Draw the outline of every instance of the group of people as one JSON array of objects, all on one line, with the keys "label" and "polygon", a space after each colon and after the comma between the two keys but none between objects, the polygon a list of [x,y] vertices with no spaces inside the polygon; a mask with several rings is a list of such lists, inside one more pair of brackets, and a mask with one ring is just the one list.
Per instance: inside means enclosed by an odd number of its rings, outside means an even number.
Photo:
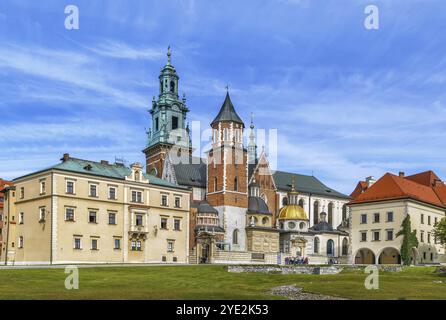
[{"label": "group of people", "polygon": [[309,263],[308,257],[286,257],[285,260],[285,264],[288,265],[305,265]]}]

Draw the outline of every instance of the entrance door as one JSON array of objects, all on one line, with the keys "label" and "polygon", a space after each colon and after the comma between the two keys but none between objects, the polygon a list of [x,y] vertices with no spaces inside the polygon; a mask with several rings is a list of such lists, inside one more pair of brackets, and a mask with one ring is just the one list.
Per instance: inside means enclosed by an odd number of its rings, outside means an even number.
[{"label": "entrance door", "polygon": [[202,246],[200,261],[200,263],[209,263],[209,254],[210,248],[209,244],[205,243],[203,243]]}]

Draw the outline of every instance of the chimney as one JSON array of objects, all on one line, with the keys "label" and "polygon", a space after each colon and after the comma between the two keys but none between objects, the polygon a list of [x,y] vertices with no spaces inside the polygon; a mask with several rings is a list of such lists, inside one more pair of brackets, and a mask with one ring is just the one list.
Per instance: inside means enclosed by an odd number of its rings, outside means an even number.
[{"label": "chimney", "polygon": [[59,160],[62,160],[64,162],[68,161],[70,158],[70,157],[69,153],[64,153],[62,158]]},{"label": "chimney", "polygon": [[374,177],[372,176],[368,176],[370,177],[366,177],[365,180],[369,188],[370,186],[371,188],[371,184],[372,186],[376,181]]},{"label": "chimney", "polygon": [[99,162],[103,165],[109,165],[109,162],[106,160],[102,160]]},{"label": "chimney", "polygon": [[401,171],[399,173],[399,177],[402,178],[406,177],[405,176],[405,173]]}]

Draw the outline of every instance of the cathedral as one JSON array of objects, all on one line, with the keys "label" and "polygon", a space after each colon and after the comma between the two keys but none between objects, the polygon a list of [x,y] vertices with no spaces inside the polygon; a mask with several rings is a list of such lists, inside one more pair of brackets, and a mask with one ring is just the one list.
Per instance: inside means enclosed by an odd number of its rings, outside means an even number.
[{"label": "cathedral", "polygon": [[215,109],[216,116],[210,124],[212,131],[212,144],[203,157],[195,157],[191,146],[190,129],[186,122],[188,111],[185,96],[179,97],[179,76],[171,61],[172,55],[169,47],[167,55],[167,63],[161,70],[159,77],[159,96],[153,99],[150,112],[152,125],[147,134],[147,145],[144,150],[147,173],[187,188],[191,191],[189,243],[189,263],[283,263],[289,258],[297,257],[308,258],[309,263],[328,263],[330,259],[346,261],[350,251],[349,232],[349,219],[346,205],[351,198],[326,186],[314,176],[271,170],[266,151],[257,152],[255,129],[252,118],[249,127],[248,142],[244,142],[245,124],[238,114],[228,91],[219,110]]}]

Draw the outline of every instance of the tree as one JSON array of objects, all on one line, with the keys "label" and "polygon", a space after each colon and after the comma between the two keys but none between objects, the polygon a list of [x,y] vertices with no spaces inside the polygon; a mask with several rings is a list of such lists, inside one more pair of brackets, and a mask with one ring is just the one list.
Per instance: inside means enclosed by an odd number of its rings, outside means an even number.
[{"label": "tree", "polygon": [[434,225],[434,234],[436,241],[438,241],[443,245],[445,245],[446,243],[446,219],[444,218],[442,219]]},{"label": "tree", "polygon": [[412,248],[417,247],[418,245],[418,241],[416,235],[416,230],[412,231],[411,226],[411,222],[410,217],[408,214],[403,221],[401,226],[402,228],[396,235],[396,237],[403,236],[403,240],[400,251],[402,260],[404,265],[410,265],[412,261]]}]

